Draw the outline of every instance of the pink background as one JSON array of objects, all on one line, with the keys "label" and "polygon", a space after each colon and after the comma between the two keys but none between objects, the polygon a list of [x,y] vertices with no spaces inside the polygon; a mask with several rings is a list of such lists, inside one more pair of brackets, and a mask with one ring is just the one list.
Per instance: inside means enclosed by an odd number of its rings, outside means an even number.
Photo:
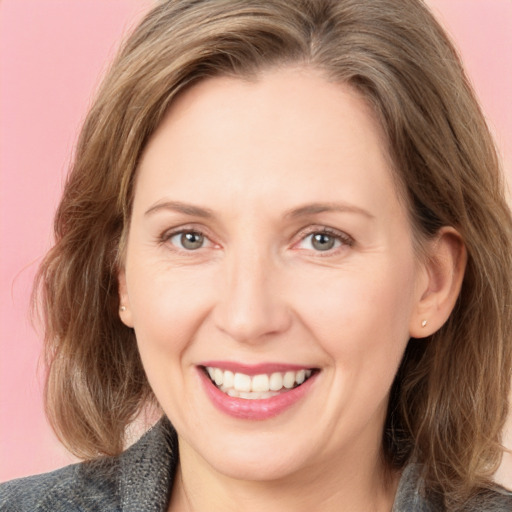
[{"label": "pink background", "polygon": [[[0,335],[0,481],[57,468],[73,460],[55,439],[44,418],[41,399],[42,375],[37,369],[42,337],[35,333],[28,318],[28,306],[31,283],[39,261],[51,243],[51,223],[80,123],[100,79],[123,36],[152,4],[152,0],[2,0],[0,6]],[[508,174],[512,176],[512,0],[429,0],[431,5],[457,42],[500,147]],[[500,478],[512,487],[512,464],[510,456],[502,466]]]}]

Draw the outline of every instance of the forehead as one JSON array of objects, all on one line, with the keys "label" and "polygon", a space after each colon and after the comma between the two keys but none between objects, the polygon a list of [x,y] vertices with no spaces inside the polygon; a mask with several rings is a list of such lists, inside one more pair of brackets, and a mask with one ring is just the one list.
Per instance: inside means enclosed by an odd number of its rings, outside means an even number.
[{"label": "forehead", "polygon": [[[293,186],[298,195],[304,195],[304,200],[338,200],[341,196],[368,203],[379,201],[385,193],[397,195],[388,155],[386,138],[372,110],[361,96],[348,85],[330,82],[318,71],[301,68],[272,69],[251,80],[228,77],[206,79],[185,91],[176,98],[163,121],[145,148],[138,172],[136,195],[143,195],[144,202],[149,201],[146,190],[151,182],[158,182],[151,192],[157,193],[167,188],[170,193],[185,196],[194,188],[194,197],[202,202],[215,202],[214,193],[223,192],[217,198],[236,204],[235,197],[255,198],[258,193],[265,195],[282,186],[281,193]],[[366,198],[360,197],[363,187],[360,179],[366,179]],[[304,190],[298,190],[300,183]]]},{"label": "forehead", "polygon": [[[337,129],[336,121],[350,116],[363,129],[371,130],[383,147],[387,147],[387,138],[373,110],[363,96],[350,85],[330,80],[324,72],[315,68],[290,66],[282,68],[270,68],[250,77],[236,77],[222,76],[205,79],[179,93],[172,103],[156,134],[169,125],[186,127],[188,122],[194,123],[193,129],[198,135],[200,127],[197,123],[197,117],[201,117],[201,123],[207,130],[213,123],[226,128],[230,119],[240,134],[247,133],[254,124],[267,122],[276,130],[282,128],[291,135],[315,133],[320,127],[325,139]],[[297,121],[292,132],[289,125],[283,126],[291,120]]]}]

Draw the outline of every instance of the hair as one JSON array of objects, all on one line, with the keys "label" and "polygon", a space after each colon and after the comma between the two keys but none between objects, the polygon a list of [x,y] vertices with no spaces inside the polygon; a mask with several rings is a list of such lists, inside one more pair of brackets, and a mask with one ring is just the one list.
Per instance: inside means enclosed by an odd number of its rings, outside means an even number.
[{"label": "hair", "polygon": [[390,158],[407,203],[418,244],[435,236],[441,226],[452,226],[461,234],[469,256],[460,296],[446,324],[426,340],[410,340],[391,391],[383,441],[386,460],[390,467],[401,468],[410,460],[422,462],[428,487],[459,503],[477,491],[492,487],[491,478],[502,457],[501,434],[507,414],[512,368],[511,328],[512,322],[512,219],[506,203],[499,161],[490,133],[453,45],[421,0],[171,0],[157,4],[130,36],[107,74],[85,121],[55,221],[55,244],[42,263],[35,287],[45,325],[45,355],[48,368],[46,391],[47,414],[57,435],[70,450],[84,459],[121,452],[127,427],[153,397],[139,357],[134,332],[120,322],[117,273],[122,266],[124,243],[130,218],[135,175],[142,151],[178,92],[213,75],[250,78],[271,67],[298,65],[320,70],[328,80],[350,85],[371,105],[387,134]]}]

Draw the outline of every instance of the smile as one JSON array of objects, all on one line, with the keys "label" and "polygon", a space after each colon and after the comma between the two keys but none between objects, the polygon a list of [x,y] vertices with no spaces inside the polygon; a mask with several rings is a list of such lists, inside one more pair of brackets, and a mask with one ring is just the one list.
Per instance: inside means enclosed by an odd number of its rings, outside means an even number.
[{"label": "smile", "polygon": [[251,400],[260,399],[267,399],[292,389],[302,384],[311,377],[313,370],[304,368],[296,371],[276,372],[268,374],[264,373],[251,376],[245,373],[224,370],[216,367],[208,366],[205,369],[211,380],[219,390],[232,397]]},{"label": "smile", "polygon": [[296,365],[269,364],[249,366],[228,362],[212,362],[203,364],[197,367],[204,389],[212,404],[221,412],[237,419],[250,420],[267,420],[284,412],[296,404],[301,403],[310,393],[321,372],[318,368],[309,368]]}]

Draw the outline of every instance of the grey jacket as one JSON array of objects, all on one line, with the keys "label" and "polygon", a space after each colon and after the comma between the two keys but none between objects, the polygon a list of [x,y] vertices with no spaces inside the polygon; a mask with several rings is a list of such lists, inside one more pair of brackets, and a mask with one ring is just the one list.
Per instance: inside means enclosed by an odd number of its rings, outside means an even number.
[{"label": "grey jacket", "polygon": [[[168,420],[163,419],[136,443],[119,456],[69,466],[51,473],[16,480],[0,485],[0,511],[7,512],[166,512],[177,462],[178,447],[176,434]],[[403,473],[392,512],[442,512],[446,509],[434,499],[423,496],[418,466],[410,464]],[[512,494],[501,489],[480,495],[464,508],[464,512],[512,512]]]}]

